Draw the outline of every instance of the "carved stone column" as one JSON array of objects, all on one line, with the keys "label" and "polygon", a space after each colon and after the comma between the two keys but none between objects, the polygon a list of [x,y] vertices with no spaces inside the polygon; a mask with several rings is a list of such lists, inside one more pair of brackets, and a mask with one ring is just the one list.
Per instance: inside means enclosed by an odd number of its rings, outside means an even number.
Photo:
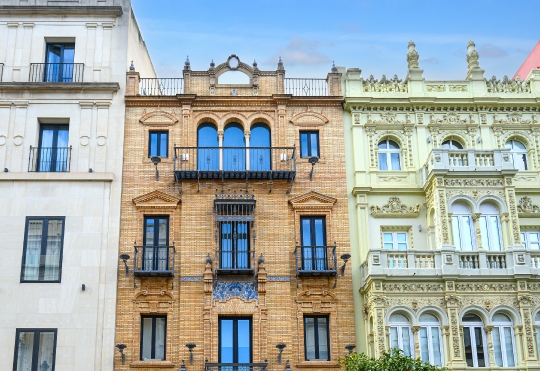
[{"label": "carved stone column", "polygon": [[481,216],[481,213],[473,213],[472,216],[474,223],[476,238],[476,242],[478,250],[482,250],[483,249],[482,242],[482,238],[480,224],[479,220]]},{"label": "carved stone column", "polygon": [[462,344],[460,335],[459,316],[459,308],[460,300],[458,296],[454,295],[446,295],[445,299],[447,306],[447,311],[450,325],[449,332],[449,339],[448,364],[451,366],[466,366],[465,362],[462,356]]},{"label": "carved stone column", "polygon": [[494,353],[494,348],[492,335],[492,331],[494,327],[495,326],[489,325],[484,326],[484,328],[486,334],[488,349],[488,355],[487,355],[489,360],[490,366],[497,366],[495,362]]},{"label": "carved stone column", "polygon": [[420,348],[419,334],[420,326],[412,326],[411,329],[413,333],[414,345],[414,356],[415,358],[419,358],[421,357]]},{"label": "carved stone column", "polygon": [[244,132],[246,151],[245,158],[246,158],[245,162],[246,166],[246,170],[250,170],[250,149],[249,151],[250,145],[250,131],[246,131]]},{"label": "carved stone column", "polygon": [[217,135],[218,133],[218,138],[219,156],[219,169],[222,170],[223,170],[223,143],[224,131],[220,130],[218,130]]},{"label": "carved stone column", "polygon": [[436,185],[434,184],[431,186],[435,188],[434,191],[435,221],[436,229],[438,229],[437,231],[439,246],[446,245],[450,245],[450,236],[448,215],[446,193],[444,186],[444,180],[442,177],[436,179]]},{"label": "carved stone column", "polygon": [[527,282],[522,281],[518,283],[518,296],[519,308],[522,320],[524,337],[523,346],[523,358],[528,363],[532,361],[536,361],[538,357],[536,350],[534,335],[534,323],[531,311],[533,304],[532,297],[528,291]]},{"label": "carved stone column", "polygon": [[507,202],[511,224],[511,236],[510,240],[512,243],[512,245],[521,245],[521,240],[519,222],[516,202],[515,191],[515,187],[513,186],[512,177],[508,176],[509,177],[505,177],[504,184],[505,182],[505,190]]},{"label": "carved stone column", "polygon": [[191,145],[190,138],[190,123],[191,109],[191,105],[187,104],[183,104],[182,107],[182,128],[183,138],[181,138],[182,147],[183,146],[187,146],[186,147]]}]

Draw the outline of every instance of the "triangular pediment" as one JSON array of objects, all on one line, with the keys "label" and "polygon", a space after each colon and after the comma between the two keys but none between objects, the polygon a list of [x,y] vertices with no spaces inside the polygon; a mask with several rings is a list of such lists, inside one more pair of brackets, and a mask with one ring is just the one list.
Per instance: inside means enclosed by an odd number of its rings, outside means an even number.
[{"label": "triangular pediment", "polygon": [[181,200],[180,198],[166,194],[166,193],[156,190],[149,193],[138,197],[133,199],[133,203],[134,203],[137,209],[176,209]]},{"label": "triangular pediment", "polygon": [[311,192],[293,198],[289,200],[294,210],[295,209],[331,209],[337,201],[335,198],[321,194],[312,190]]}]

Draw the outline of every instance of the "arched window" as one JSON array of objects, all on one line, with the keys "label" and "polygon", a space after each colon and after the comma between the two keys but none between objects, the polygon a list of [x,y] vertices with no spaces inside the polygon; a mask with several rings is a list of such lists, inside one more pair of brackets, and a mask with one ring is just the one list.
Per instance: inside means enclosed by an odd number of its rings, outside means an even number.
[{"label": "arched window", "polygon": [[420,328],[419,335],[421,359],[425,362],[427,362],[433,365],[442,367],[443,361],[441,327],[440,322],[436,316],[428,313],[425,313],[420,316]]},{"label": "arched window", "polygon": [[236,123],[231,123],[226,126],[224,131],[223,146],[223,170],[234,171],[244,171],[246,168],[246,157],[245,138],[243,129],[241,125]]},{"label": "arched window", "polygon": [[456,150],[460,150],[464,149],[462,144],[458,141],[451,139],[450,139],[442,142],[442,144],[441,148],[446,149]]},{"label": "arched window", "polygon": [[401,170],[401,165],[400,156],[401,150],[399,146],[396,142],[392,140],[387,139],[382,141],[378,145],[378,154],[379,170]]},{"label": "arched window", "polygon": [[390,344],[391,348],[403,350],[405,356],[409,356],[413,355],[413,341],[411,328],[411,324],[408,318],[404,315],[400,313],[395,313],[391,315],[389,320],[390,324]]},{"label": "arched window", "polygon": [[[219,145],[217,133],[217,128],[212,123],[204,123],[199,126],[197,134],[197,158],[198,170],[219,170],[219,148],[217,148]],[[182,158],[181,161],[188,161],[190,158]],[[188,154],[184,154],[181,156],[189,156]]]},{"label": "arched window", "polygon": [[506,142],[505,147],[511,150],[513,161],[515,167],[520,170],[528,170],[528,166],[527,151],[526,147],[520,142],[516,140],[510,140]]},{"label": "arched window", "polygon": [[454,243],[455,247],[463,251],[469,251],[475,249],[474,239],[475,241],[474,235],[475,236],[471,210],[465,205],[461,203],[455,203],[451,205],[452,217],[452,224]]},{"label": "arched window", "polygon": [[463,316],[462,321],[464,325],[463,331],[464,337],[464,346],[466,363],[470,367],[486,367],[490,365],[487,359],[487,353],[485,334],[484,329],[484,325],[481,319],[478,315],[472,313],[468,313]]},{"label": "arched window", "polygon": [[483,203],[480,207],[481,216],[479,220],[482,240],[482,248],[492,251],[502,251],[500,216],[500,212],[495,206],[489,203]]},{"label": "arched window", "polygon": [[269,127],[263,123],[256,123],[251,128],[249,150],[250,165],[249,170],[260,171],[270,170],[272,166],[271,159],[271,136]]},{"label": "arched window", "polygon": [[516,363],[515,356],[515,350],[513,327],[512,320],[507,315],[500,313],[496,313],[493,317],[492,322],[493,324],[492,337],[494,349],[494,355],[495,363],[500,367],[515,367]]}]

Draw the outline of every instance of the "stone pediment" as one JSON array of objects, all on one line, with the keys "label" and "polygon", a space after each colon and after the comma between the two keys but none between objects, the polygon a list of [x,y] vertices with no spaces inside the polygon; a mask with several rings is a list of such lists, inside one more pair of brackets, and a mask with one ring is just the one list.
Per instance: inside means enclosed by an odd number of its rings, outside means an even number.
[{"label": "stone pediment", "polygon": [[139,120],[141,124],[146,125],[151,125],[168,126],[176,124],[178,122],[178,118],[172,114],[161,110],[156,110],[158,111],[154,111],[144,114]]},{"label": "stone pediment", "polygon": [[296,126],[321,126],[327,124],[330,120],[325,116],[315,112],[310,111],[306,111],[295,115],[288,121]]},{"label": "stone pediment", "polygon": [[133,199],[133,203],[134,203],[137,209],[176,209],[181,200],[180,198],[166,194],[166,193],[156,190],[149,193],[138,197]]},{"label": "stone pediment", "polygon": [[293,198],[289,200],[290,203],[295,210],[298,209],[331,209],[337,201],[335,198],[312,191],[310,192]]}]

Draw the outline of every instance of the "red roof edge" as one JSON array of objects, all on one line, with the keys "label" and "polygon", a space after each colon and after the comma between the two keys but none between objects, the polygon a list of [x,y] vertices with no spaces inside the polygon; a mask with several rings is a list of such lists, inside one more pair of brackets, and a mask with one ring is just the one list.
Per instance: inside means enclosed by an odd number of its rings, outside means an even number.
[{"label": "red roof edge", "polygon": [[525,60],[513,77],[514,80],[519,74],[521,80],[525,80],[533,69],[540,69],[540,41],[539,41]]}]

